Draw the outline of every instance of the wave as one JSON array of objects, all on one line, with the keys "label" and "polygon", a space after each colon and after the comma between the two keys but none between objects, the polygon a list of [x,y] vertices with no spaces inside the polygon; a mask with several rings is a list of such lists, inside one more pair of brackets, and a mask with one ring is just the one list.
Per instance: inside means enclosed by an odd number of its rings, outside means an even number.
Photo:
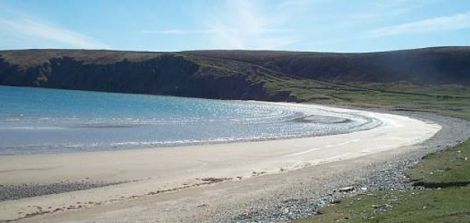
[{"label": "wave", "polygon": [[2,126],[1,125],[0,130],[56,130],[65,129],[64,127],[48,126]]}]

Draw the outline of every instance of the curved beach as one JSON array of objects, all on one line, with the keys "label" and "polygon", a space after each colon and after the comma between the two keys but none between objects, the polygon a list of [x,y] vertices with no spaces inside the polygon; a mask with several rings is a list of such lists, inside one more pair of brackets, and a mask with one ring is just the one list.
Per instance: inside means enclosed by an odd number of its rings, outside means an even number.
[{"label": "curved beach", "polygon": [[247,201],[241,198],[257,193],[269,193],[269,185],[286,176],[313,168],[311,177],[327,178],[354,166],[353,160],[361,159],[368,164],[388,158],[393,150],[393,155],[407,152],[416,148],[412,146],[428,140],[441,130],[441,126],[436,123],[400,115],[372,112],[305,104],[284,104],[284,105],[328,110],[332,112],[349,113],[379,120],[381,124],[375,128],[343,134],[312,137],[250,142],[185,146],[168,148],[78,153],[0,156],[0,177],[2,185],[48,185],[56,183],[95,182],[104,186],[89,189],[10,200],[0,202],[0,220],[9,220],[20,219],[38,222],[61,222],[65,221],[104,222],[146,221],[152,219],[158,222],[177,221],[187,221],[192,218],[177,218],[178,213],[189,212],[183,216],[201,216],[217,212],[217,205],[212,206],[201,200],[206,199],[221,202],[228,197],[234,207]]}]

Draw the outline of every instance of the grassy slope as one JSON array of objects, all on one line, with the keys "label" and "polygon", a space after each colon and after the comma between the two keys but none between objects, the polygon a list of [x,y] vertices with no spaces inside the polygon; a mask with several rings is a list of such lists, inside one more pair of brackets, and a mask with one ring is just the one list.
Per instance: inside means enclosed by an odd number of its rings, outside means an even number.
[{"label": "grassy slope", "polygon": [[301,101],[305,102],[326,103],[363,107],[382,107],[394,109],[415,110],[432,112],[445,115],[462,118],[470,120],[470,88],[459,86],[417,86],[404,84],[402,85],[394,85],[359,83],[347,84],[333,83],[318,81],[307,79],[297,79],[293,78],[286,81],[270,82],[267,86],[274,89],[284,89],[288,90]]},{"label": "grassy slope", "polygon": [[470,222],[470,204],[469,200],[470,194],[470,187],[464,187],[462,188],[451,188],[439,190],[425,190],[410,192],[397,191],[391,192],[381,192],[371,195],[360,195],[343,200],[340,204],[328,207],[321,210],[323,213],[312,218],[298,221],[298,223],[333,222],[371,222],[384,223],[407,222],[424,223],[437,222],[441,223],[446,222],[452,223],[459,222]]},{"label": "grassy slope", "polygon": [[[329,206],[320,210],[320,215],[298,221],[302,223],[325,222],[464,222],[470,222],[470,171],[470,140],[456,147],[437,153],[426,156],[422,162],[406,173],[417,185],[424,185],[427,189],[411,191],[387,191],[366,195],[360,195],[345,199],[338,204]],[[338,103],[365,107],[369,106],[416,110],[422,110],[466,119],[470,120],[470,96],[468,89],[449,86],[437,88],[433,87],[417,89],[409,86],[401,86],[401,90],[393,86],[379,85],[381,86],[370,86],[371,91],[343,91],[326,93]]]},{"label": "grassy slope", "polygon": [[429,155],[425,157],[425,162],[419,164],[408,172],[408,176],[416,182],[414,183],[430,187],[444,187],[450,185],[459,185],[470,184],[470,140],[463,143],[458,146],[444,151]]}]

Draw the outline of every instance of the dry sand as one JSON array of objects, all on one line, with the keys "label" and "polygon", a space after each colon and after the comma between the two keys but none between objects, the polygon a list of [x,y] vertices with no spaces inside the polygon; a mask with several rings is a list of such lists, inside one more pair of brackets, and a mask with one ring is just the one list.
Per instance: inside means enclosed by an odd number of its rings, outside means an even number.
[{"label": "dry sand", "polygon": [[[0,220],[10,220],[44,214],[37,219],[32,218],[28,220],[48,222],[54,220],[58,222],[68,221],[87,222],[132,222],[147,214],[143,221],[167,222],[181,220],[174,217],[181,215],[181,211],[185,212],[184,216],[204,216],[203,212],[207,212],[206,208],[196,208],[187,204],[198,204],[203,199],[212,199],[213,204],[222,203],[228,195],[231,200],[230,204],[236,206],[244,202],[243,198],[253,196],[265,185],[276,180],[278,175],[289,175],[291,171],[306,167],[329,165],[331,163],[345,162],[364,157],[379,159],[374,155],[401,148],[409,148],[430,138],[442,128],[438,124],[423,121],[405,116],[301,104],[292,104],[291,106],[316,107],[337,112],[355,113],[380,120],[383,124],[373,129],[337,135],[253,142],[246,142],[223,144],[199,145],[180,147],[103,152],[74,153],[68,154],[0,156],[0,184],[6,185],[29,184],[49,184],[63,181],[74,182],[84,180],[106,182],[128,182],[111,186],[0,202]],[[270,181],[252,181],[260,175],[270,175],[259,177]],[[332,174],[345,169],[339,169],[328,172]],[[224,185],[237,185],[235,189]],[[196,188],[214,188],[202,189],[198,193]],[[205,207],[206,203],[200,203],[201,207]],[[343,168],[352,168],[345,164]],[[183,210],[171,207],[187,208]],[[323,177],[329,177],[326,172]],[[269,189],[262,192],[269,193]],[[210,210],[215,211],[217,206]]]}]

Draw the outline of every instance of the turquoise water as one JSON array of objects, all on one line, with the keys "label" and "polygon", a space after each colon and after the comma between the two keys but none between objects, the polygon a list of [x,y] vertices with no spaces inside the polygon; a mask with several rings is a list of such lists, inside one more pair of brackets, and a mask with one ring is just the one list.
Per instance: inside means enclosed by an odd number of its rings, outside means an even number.
[{"label": "turquoise water", "polygon": [[[288,108],[288,106],[246,101],[229,101],[141,95],[31,88],[0,86],[0,155],[19,154],[53,153],[126,149],[208,143],[215,143],[283,138],[344,133],[378,126],[378,121],[356,115],[325,112],[321,110]],[[303,118],[310,115],[330,116],[349,120],[336,123],[304,121]]]}]

